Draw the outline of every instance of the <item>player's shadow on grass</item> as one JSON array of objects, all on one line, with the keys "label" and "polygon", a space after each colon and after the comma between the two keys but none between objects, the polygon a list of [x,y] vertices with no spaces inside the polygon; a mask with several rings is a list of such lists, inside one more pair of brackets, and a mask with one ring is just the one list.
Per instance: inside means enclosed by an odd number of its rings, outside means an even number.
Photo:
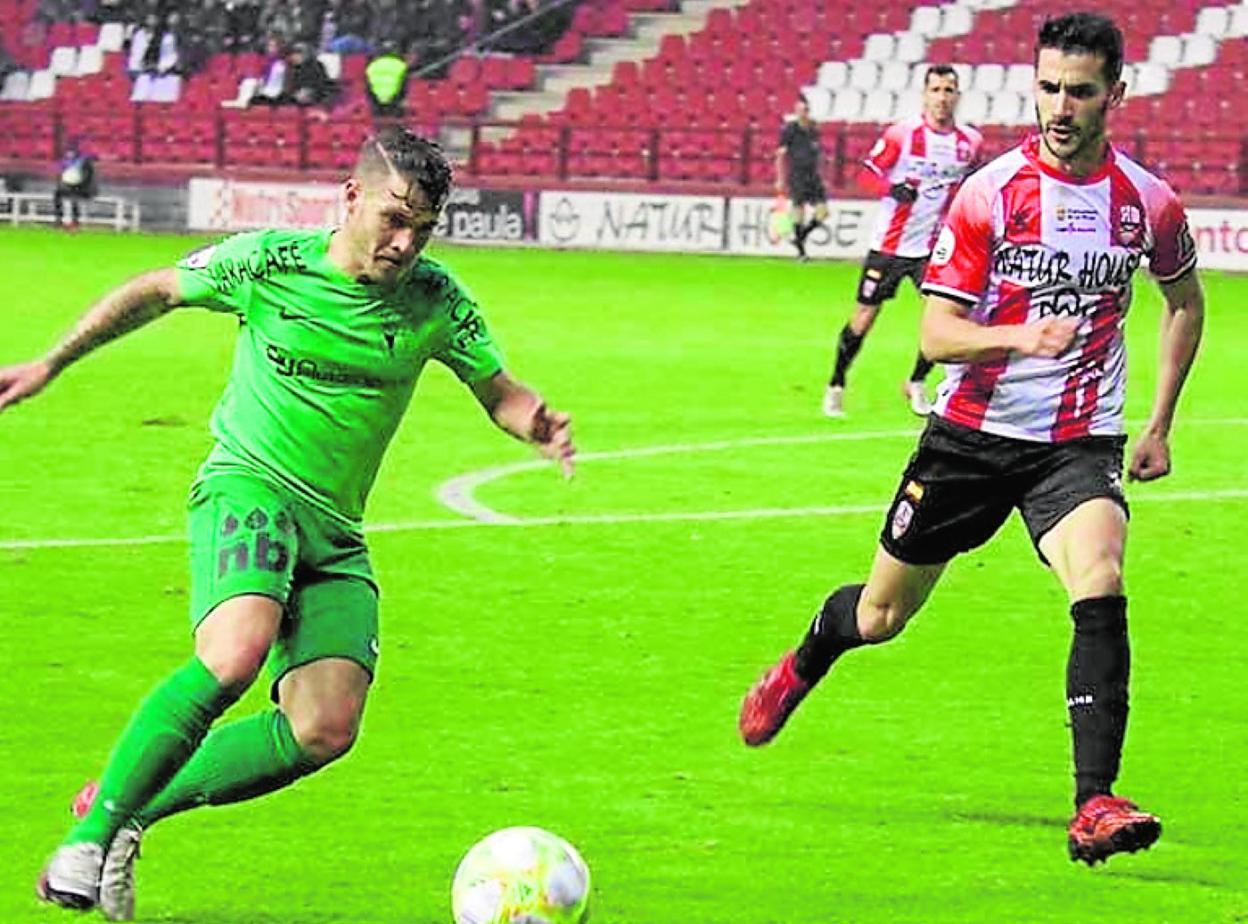
[{"label": "player's shadow on grass", "polygon": [[954,811],[949,815],[954,821],[983,823],[1001,826],[1016,826],[1046,828],[1060,828],[1065,826],[1065,820],[1045,815],[979,811]]}]

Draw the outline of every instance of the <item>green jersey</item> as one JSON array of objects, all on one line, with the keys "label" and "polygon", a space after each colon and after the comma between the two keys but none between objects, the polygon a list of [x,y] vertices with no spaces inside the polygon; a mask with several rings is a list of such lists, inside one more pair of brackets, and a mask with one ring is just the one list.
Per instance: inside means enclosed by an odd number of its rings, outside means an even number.
[{"label": "green jersey", "polygon": [[358,524],[383,454],[406,409],[423,366],[431,357],[445,364],[469,386],[500,372],[503,363],[469,292],[436,260],[421,256],[394,287],[387,289],[354,281],[327,258],[331,229],[316,231],[264,231],[241,234],[192,253],[176,265],[183,301],[239,316],[241,326],[231,376],[211,419],[216,444],[200,471],[200,477],[242,468],[278,480],[332,513]]}]

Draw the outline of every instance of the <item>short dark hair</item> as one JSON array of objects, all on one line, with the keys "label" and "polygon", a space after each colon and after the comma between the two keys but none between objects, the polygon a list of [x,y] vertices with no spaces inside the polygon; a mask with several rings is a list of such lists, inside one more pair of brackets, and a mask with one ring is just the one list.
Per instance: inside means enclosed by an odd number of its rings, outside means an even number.
[{"label": "short dark hair", "polygon": [[953,77],[956,85],[960,86],[960,82],[957,71],[952,65],[946,64],[936,64],[928,67],[925,73],[923,85],[926,87],[930,79],[934,76],[949,76]]},{"label": "short dark hair", "polygon": [[1035,48],[1036,59],[1042,49],[1050,48],[1069,53],[1085,53],[1103,56],[1103,73],[1110,85],[1116,84],[1120,79],[1123,63],[1123,35],[1111,19],[1094,13],[1076,12],[1046,19],[1039,31]]},{"label": "short dark hair", "polygon": [[453,182],[453,170],[440,146],[435,142],[420,136],[401,126],[389,126],[362,144],[356,167],[357,174],[387,172],[392,170],[420,188],[432,209],[439,212],[448,200]]}]

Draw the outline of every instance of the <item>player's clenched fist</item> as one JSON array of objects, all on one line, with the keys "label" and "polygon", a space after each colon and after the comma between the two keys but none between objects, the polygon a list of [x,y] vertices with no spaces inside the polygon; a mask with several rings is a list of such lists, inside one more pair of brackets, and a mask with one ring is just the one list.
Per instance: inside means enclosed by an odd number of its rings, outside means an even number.
[{"label": "player's clenched fist", "polygon": [[571,418],[569,414],[549,410],[544,403],[535,410],[531,432],[531,439],[543,456],[559,462],[563,476],[570,478],[574,473],[574,460],[575,451],[571,434]]},{"label": "player's clenched fist", "polygon": [[1048,318],[1040,321],[1019,326],[1014,349],[1018,352],[1028,355],[1049,358],[1055,357],[1065,352],[1072,345],[1078,326],[1078,321],[1070,318]]}]

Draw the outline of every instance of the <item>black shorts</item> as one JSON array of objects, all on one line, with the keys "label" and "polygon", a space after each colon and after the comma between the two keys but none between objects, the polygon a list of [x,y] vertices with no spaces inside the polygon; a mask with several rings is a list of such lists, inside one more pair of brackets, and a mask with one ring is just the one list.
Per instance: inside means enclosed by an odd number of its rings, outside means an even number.
[{"label": "black shorts", "polygon": [[902,278],[909,277],[917,289],[922,282],[927,263],[927,257],[908,258],[872,250],[867,255],[859,282],[857,297],[858,303],[870,306],[877,306],[895,297]]},{"label": "black shorts", "polygon": [[788,175],[789,200],[796,205],[821,205],[827,202],[827,193],[821,177],[815,172],[802,172]]},{"label": "black shorts", "polygon": [[1038,553],[1040,539],[1065,516],[1087,500],[1106,497],[1128,510],[1121,486],[1125,436],[1093,436],[1060,443],[1042,443],[1009,438],[974,430],[932,415],[909,462],[885,520],[880,541],[886,551],[906,564],[937,564],[984,544],[1001,526],[1014,508],[1018,508]]}]

